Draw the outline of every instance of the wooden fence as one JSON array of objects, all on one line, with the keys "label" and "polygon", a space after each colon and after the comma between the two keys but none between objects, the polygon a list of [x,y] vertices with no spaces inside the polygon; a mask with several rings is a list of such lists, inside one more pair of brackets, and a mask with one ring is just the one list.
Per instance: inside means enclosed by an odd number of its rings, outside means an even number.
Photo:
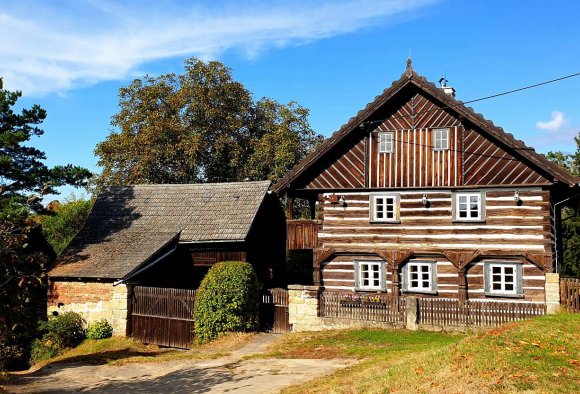
[{"label": "wooden fence", "polygon": [[580,279],[570,278],[560,278],[560,291],[561,305],[563,305],[565,309],[575,312],[580,312]]},{"label": "wooden fence", "polygon": [[420,324],[451,327],[455,326],[462,327],[470,326],[475,327],[484,327],[495,326],[510,322],[518,321],[546,314],[546,305],[542,303],[519,302],[483,301],[469,300],[462,306],[459,300],[451,299],[425,298],[417,298],[418,318],[418,323]]},{"label": "wooden fence", "polygon": [[131,336],[146,343],[179,348],[190,349],[193,337],[193,310],[196,292],[195,290],[150,287],[134,286],[133,291],[131,318]]},{"label": "wooden fence", "polygon": [[320,316],[325,317],[377,322],[388,323],[402,323],[406,320],[404,299],[399,299],[386,295],[374,295],[361,298],[354,293],[323,292],[320,296]]}]

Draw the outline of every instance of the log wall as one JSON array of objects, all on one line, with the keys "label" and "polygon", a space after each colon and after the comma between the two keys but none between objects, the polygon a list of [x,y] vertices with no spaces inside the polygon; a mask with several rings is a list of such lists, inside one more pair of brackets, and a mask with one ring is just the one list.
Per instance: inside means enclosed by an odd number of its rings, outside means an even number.
[{"label": "log wall", "polygon": [[[538,188],[519,189],[522,205],[515,205],[513,197],[516,189],[485,190],[485,223],[454,222],[452,218],[452,192],[448,190],[404,191],[398,192],[400,196],[400,223],[371,223],[369,219],[369,200],[370,192],[357,192],[341,193],[346,198],[346,205],[341,207],[328,201],[329,193],[323,194],[319,210],[319,219],[323,219],[319,231],[319,246],[325,248],[331,247],[353,251],[367,252],[379,248],[459,250],[457,251],[481,250],[526,251],[540,253],[551,253],[550,216],[549,192]],[[427,209],[421,202],[424,192],[427,196],[430,205]]]},{"label": "log wall", "polygon": [[[485,222],[454,222],[452,218],[452,192],[448,190],[432,190],[426,191],[430,205],[427,209],[421,202],[423,192],[400,191],[400,223],[372,223],[369,219],[369,192],[356,192],[344,193],[347,206],[341,207],[328,201],[329,193],[321,195],[319,210],[320,227],[318,245],[323,248],[333,248],[338,253],[321,264],[321,280],[325,289],[332,291],[355,291],[355,279],[354,260],[380,260],[375,251],[388,249],[411,250],[416,253],[414,258],[437,262],[437,297],[459,298],[459,271],[444,255],[434,255],[429,253],[433,251],[482,252],[493,254],[516,254],[535,253],[552,255],[549,192],[536,187],[518,190],[522,201],[519,206],[514,200],[515,189],[495,189],[485,190]],[[545,271],[523,258],[518,259],[510,258],[506,260],[523,262],[523,285],[524,297],[511,301],[544,302]],[[483,261],[477,261],[466,268],[468,299],[486,299],[484,292]],[[393,272],[386,268],[385,276],[388,292],[392,292]],[[421,249],[428,253],[422,257]],[[498,257],[499,262],[507,259]]]}]

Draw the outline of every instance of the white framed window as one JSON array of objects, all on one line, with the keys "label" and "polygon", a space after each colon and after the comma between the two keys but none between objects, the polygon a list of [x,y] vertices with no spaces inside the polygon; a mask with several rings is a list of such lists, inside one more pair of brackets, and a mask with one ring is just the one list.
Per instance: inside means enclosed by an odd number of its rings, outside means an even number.
[{"label": "white framed window", "polygon": [[403,290],[409,292],[436,293],[437,289],[436,278],[436,262],[434,261],[410,260],[403,268],[402,277],[403,275]]},{"label": "white framed window", "polygon": [[393,151],[393,139],[394,133],[390,132],[382,132],[378,134],[379,138],[379,153],[392,153]]},{"label": "white framed window", "polygon": [[484,282],[485,294],[491,296],[499,296],[516,297],[523,296],[523,267],[521,263],[507,262],[495,262],[489,261],[484,263]]},{"label": "white framed window", "polygon": [[477,192],[475,193],[455,193],[453,196],[453,216],[455,221],[483,221],[485,218],[485,209],[484,205],[485,197],[484,193]]},{"label": "white framed window", "polygon": [[433,146],[434,150],[448,150],[449,148],[449,129],[434,129],[433,132]]},{"label": "white framed window", "polygon": [[375,194],[370,196],[371,205],[370,214],[370,220],[376,222],[398,222],[399,218],[399,196],[396,194]]},{"label": "white framed window", "polygon": [[386,282],[385,265],[384,261],[355,261],[355,286],[357,290],[363,290],[386,291]]}]

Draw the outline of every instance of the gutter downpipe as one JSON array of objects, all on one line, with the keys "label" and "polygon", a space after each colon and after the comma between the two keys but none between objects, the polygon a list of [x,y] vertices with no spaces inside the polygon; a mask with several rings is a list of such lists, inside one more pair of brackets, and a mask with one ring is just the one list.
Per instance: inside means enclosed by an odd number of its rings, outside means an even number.
[{"label": "gutter downpipe", "polygon": [[[554,231],[555,253],[555,272],[558,273],[559,267],[559,258],[560,258],[559,254],[558,241],[558,230],[557,232],[558,219],[557,206],[574,198],[580,196],[580,192],[569,197],[554,204]],[[580,186],[580,183],[578,183],[574,186]]]}]

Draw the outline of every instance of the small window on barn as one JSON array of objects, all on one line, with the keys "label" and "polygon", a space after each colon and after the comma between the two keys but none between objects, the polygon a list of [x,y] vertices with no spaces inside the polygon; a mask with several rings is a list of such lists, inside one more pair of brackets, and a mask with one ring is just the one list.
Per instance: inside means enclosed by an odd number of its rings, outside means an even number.
[{"label": "small window on barn", "polygon": [[485,197],[484,193],[476,192],[474,193],[457,193],[453,194],[453,219],[456,221],[483,221],[485,218]]},{"label": "small window on barn", "polygon": [[373,222],[399,222],[399,196],[396,194],[375,194],[370,196],[371,205],[370,210],[370,220]]},{"label": "small window on barn", "polygon": [[449,129],[436,129],[434,130],[433,131],[433,144],[434,150],[438,151],[443,150],[448,150],[449,148]]},{"label": "small window on barn", "polygon": [[403,286],[403,291],[421,293],[429,293],[431,294],[436,293],[437,288],[436,279],[436,262],[434,261],[410,260],[403,268],[402,276]]},{"label": "small window on barn", "polygon": [[379,138],[379,153],[392,153],[393,151],[393,133],[391,132],[382,132],[378,134]]},{"label": "small window on barn", "polygon": [[484,262],[484,282],[485,294],[489,296],[519,297],[523,296],[523,267],[521,263],[505,262]]},{"label": "small window on barn", "polygon": [[355,286],[357,290],[386,291],[386,286],[385,263],[382,261],[355,261]]}]

